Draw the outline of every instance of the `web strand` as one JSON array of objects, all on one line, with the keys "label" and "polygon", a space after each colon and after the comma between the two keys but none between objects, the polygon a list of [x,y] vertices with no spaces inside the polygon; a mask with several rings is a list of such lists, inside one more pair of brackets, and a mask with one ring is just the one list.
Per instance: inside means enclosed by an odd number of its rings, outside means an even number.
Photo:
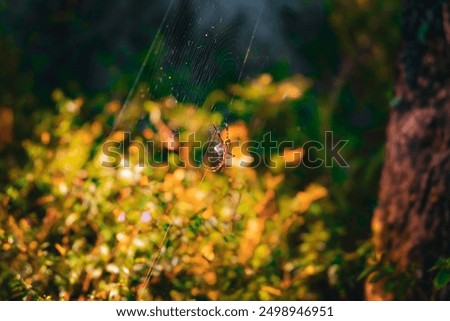
[{"label": "web strand", "polygon": [[[262,2],[257,18],[255,24],[250,41],[246,51],[242,65],[237,79],[238,84],[241,80],[243,73],[245,67],[249,56],[250,54],[253,43],[260,20],[263,10],[264,6],[264,2]],[[230,106],[233,102],[235,97],[234,93],[230,101]]]},{"label": "web strand", "polygon": [[172,226],[170,222],[167,228],[162,241],[158,249],[158,253],[157,256],[150,267],[147,271],[145,279],[139,294],[138,297],[138,301],[140,301],[144,292],[148,285],[151,279],[153,272],[161,257],[163,245],[164,246],[167,244],[169,231]]},{"label": "web strand", "polygon": [[174,0],[171,0],[160,25],[158,29],[154,39],[151,44],[141,65],[137,75],[134,81],[132,86],[129,91],[126,100],[122,106],[118,116],[113,126],[112,131],[113,133],[117,128],[117,126],[121,119],[123,115],[126,111],[130,101],[133,96],[137,86],[142,76],[144,70],[148,63],[150,57],[161,35],[161,32],[171,10]]}]

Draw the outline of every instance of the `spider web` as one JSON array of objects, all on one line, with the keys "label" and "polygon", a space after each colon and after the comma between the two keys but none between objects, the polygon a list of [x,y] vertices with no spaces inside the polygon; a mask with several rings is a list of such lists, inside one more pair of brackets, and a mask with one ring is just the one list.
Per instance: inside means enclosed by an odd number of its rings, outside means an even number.
[{"label": "spider web", "polygon": [[[217,0],[195,1],[183,1],[171,0],[168,8],[137,75],[135,80],[113,126],[113,131],[117,130],[134,131],[143,127],[138,125],[146,115],[142,107],[142,102],[151,99],[155,100],[172,95],[179,103],[189,103],[206,108],[215,108],[215,106],[204,106],[205,100],[208,94],[214,89],[238,82],[248,75],[246,71],[246,64],[253,59],[253,65],[265,66],[267,58],[263,55],[256,56],[252,54],[256,32],[260,23],[262,14],[266,5],[264,0],[254,0],[249,8],[245,8],[246,15],[231,13]],[[235,14],[234,18],[228,17]]]},{"label": "spider web", "polygon": [[[202,1],[171,0],[169,5],[134,82],[113,126],[113,131],[121,130],[135,133],[148,125],[147,115],[142,106],[145,100],[157,100],[171,95],[179,103],[189,103],[201,108],[216,109],[213,105],[205,105],[206,97],[213,89],[222,88],[234,83],[238,83],[253,74],[260,73],[268,63],[268,59],[264,52],[263,46],[268,44],[257,43],[257,32],[264,19],[264,28],[270,28],[271,23],[264,13],[268,11],[267,0],[253,0],[246,4],[241,14],[231,11],[220,0],[200,0]],[[145,274],[145,280],[137,297],[139,301],[150,282],[155,268],[164,253],[164,249],[169,239],[172,223],[164,226],[164,234],[156,253]],[[215,126],[211,123],[209,137],[215,147],[223,143]],[[226,108],[220,111],[223,115],[224,122],[228,121]],[[227,105],[233,103],[233,95]]]}]

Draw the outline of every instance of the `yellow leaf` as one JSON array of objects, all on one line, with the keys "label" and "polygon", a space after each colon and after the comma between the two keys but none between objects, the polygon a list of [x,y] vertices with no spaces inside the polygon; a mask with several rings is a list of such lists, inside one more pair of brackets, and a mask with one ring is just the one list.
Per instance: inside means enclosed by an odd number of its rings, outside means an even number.
[{"label": "yellow leaf", "polygon": [[293,165],[295,166],[300,164],[301,161],[304,154],[302,148],[298,148],[296,149],[285,149],[283,153],[283,157],[286,164]]},{"label": "yellow leaf", "polygon": [[118,100],[114,100],[106,104],[105,108],[107,113],[112,114],[113,114],[119,111],[121,107],[121,103]]},{"label": "yellow leaf", "polygon": [[271,172],[267,172],[265,175],[265,182],[268,190],[269,189],[275,189],[284,179],[284,174],[278,175],[273,175],[269,173]]},{"label": "yellow leaf", "polygon": [[41,134],[41,142],[45,145],[47,145],[50,141],[51,136],[50,135],[47,131],[46,131]]},{"label": "yellow leaf", "polygon": [[326,196],[328,192],[326,188],[320,185],[316,184],[310,184],[305,191],[298,192],[291,204],[291,208],[293,211],[302,212],[300,213],[307,211],[313,202]]},{"label": "yellow leaf", "polygon": [[220,292],[216,290],[212,290],[207,292],[207,295],[209,299],[214,301],[219,299]]},{"label": "yellow leaf", "polygon": [[307,89],[312,85],[312,81],[305,77],[298,75],[279,83],[277,88],[274,94],[270,97],[268,101],[273,104],[279,103],[285,100],[292,100],[300,98]]},{"label": "yellow leaf", "polygon": [[62,256],[66,256],[65,255],[67,251],[64,247],[57,243],[56,242],[55,247]]},{"label": "yellow leaf", "polygon": [[161,121],[159,121],[156,125],[157,130],[163,144],[168,150],[175,150],[179,145],[178,141],[175,136],[173,132],[166,124]]},{"label": "yellow leaf", "polygon": [[205,281],[208,285],[212,285],[216,284],[217,280],[217,276],[215,272],[211,271],[204,273],[203,277]]},{"label": "yellow leaf", "polygon": [[201,253],[206,259],[210,261],[214,260],[215,256],[212,244],[208,244],[202,248]]},{"label": "yellow leaf", "polygon": [[281,290],[273,287],[267,286],[263,286],[261,289],[261,290],[273,295],[277,296],[281,296],[282,293]]},{"label": "yellow leaf", "polygon": [[253,255],[253,253],[256,247],[260,242],[261,237],[264,229],[265,218],[250,218],[247,222],[246,227],[238,253],[238,262],[242,264],[246,263]]}]

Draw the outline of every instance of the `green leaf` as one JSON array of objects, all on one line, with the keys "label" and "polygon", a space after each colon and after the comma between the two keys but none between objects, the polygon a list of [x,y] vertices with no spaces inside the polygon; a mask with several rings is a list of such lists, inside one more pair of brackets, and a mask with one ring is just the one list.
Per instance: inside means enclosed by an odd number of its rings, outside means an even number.
[{"label": "green leaf", "polygon": [[384,291],[387,293],[392,292],[394,288],[396,285],[396,280],[394,278],[391,278],[387,279],[384,285]]},{"label": "green leaf", "polygon": [[369,280],[370,283],[375,283],[379,281],[385,277],[386,276],[385,274],[380,272],[376,272]]},{"label": "green leaf", "polygon": [[375,265],[371,265],[371,266],[366,267],[360,274],[357,279],[357,281],[360,281],[364,279],[370,274],[373,272],[375,272],[379,267]]},{"label": "green leaf", "polygon": [[444,269],[450,269],[450,258],[440,258],[436,263],[430,270],[430,271]]},{"label": "green leaf", "polygon": [[196,215],[191,218],[190,223],[188,227],[189,230],[195,234],[199,231],[200,227],[203,225],[204,221],[204,220],[201,216],[197,215]]},{"label": "green leaf", "polygon": [[428,23],[424,22],[422,22],[419,27],[419,29],[417,35],[418,40],[422,43],[425,43],[426,41],[426,37],[429,30],[430,25]]},{"label": "green leaf", "polygon": [[439,290],[446,286],[450,281],[450,270],[444,269],[445,270],[440,270],[433,281],[435,288]]}]

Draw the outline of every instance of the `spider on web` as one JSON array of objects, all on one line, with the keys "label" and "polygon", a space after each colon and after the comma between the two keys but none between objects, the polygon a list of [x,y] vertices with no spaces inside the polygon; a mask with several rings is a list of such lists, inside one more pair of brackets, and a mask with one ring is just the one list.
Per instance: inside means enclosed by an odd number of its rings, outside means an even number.
[{"label": "spider on web", "polygon": [[206,151],[204,156],[205,162],[206,167],[213,172],[217,172],[221,170],[225,166],[228,159],[235,157],[230,151],[230,146],[229,131],[228,124],[225,123],[226,137],[225,141],[222,138],[219,130],[214,124],[213,126],[214,130],[213,134],[212,139],[208,142]]}]

